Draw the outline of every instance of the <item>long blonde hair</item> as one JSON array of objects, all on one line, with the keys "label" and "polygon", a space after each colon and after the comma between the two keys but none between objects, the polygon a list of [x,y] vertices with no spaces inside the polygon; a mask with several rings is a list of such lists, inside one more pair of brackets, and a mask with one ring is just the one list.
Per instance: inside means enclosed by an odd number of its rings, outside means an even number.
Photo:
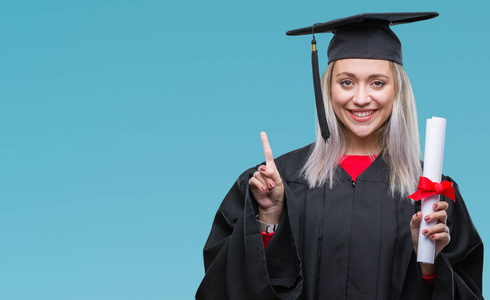
[{"label": "long blonde hair", "polygon": [[[392,195],[399,193],[404,196],[412,192],[416,189],[421,172],[420,157],[421,158],[415,101],[411,85],[407,75],[402,66],[394,62],[390,62],[395,84],[395,97],[392,112],[386,123],[375,132],[377,147],[382,150],[383,158],[390,167],[390,190]],[[336,170],[339,166],[338,162],[347,149],[347,138],[344,127],[337,118],[332,107],[331,97],[332,73],[335,62],[331,62],[321,78],[324,105],[331,136],[327,144],[323,139],[317,123],[317,136],[315,144],[305,165],[301,171],[311,188],[321,186],[328,183],[331,189],[334,183]]]}]

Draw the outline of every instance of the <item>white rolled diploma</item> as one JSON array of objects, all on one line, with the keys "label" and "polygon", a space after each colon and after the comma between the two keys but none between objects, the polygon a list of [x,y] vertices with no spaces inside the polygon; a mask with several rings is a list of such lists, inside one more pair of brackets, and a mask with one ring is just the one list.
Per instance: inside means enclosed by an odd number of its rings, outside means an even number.
[{"label": "white rolled diploma", "polygon": [[[425,144],[424,161],[423,176],[434,182],[441,182],[445,139],[446,123],[446,119],[436,117],[432,117],[432,119],[427,119]],[[435,242],[427,236],[422,235],[423,230],[436,225],[437,219],[428,223],[422,219],[419,234],[417,257],[417,261],[423,263],[434,264]],[[421,209],[424,219],[426,215],[434,213],[433,204],[439,201],[440,195],[432,195],[421,200]]]}]

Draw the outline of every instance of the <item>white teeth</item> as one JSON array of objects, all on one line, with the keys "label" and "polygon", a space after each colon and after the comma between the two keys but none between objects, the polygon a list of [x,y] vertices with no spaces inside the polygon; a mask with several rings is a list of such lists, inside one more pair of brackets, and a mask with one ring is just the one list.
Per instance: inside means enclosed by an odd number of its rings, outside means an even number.
[{"label": "white teeth", "polygon": [[366,117],[372,115],[374,111],[369,111],[365,112],[351,112],[357,117]]}]

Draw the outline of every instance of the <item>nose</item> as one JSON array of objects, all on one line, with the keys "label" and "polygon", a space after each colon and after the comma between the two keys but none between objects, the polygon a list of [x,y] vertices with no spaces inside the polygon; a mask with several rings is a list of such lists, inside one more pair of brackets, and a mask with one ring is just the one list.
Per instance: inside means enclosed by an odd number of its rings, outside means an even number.
[{"label": "nose", "polygon": [[363,86],[358,86],[352,99],[353,103],[361,107],[368,105],[371,101],[371,96],[369,93],[369,89]]}]

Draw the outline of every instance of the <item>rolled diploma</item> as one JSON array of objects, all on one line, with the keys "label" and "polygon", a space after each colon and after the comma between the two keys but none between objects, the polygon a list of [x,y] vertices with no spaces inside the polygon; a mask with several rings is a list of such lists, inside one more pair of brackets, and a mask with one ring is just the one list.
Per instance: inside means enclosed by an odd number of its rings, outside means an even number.
[{"label": "rolled diploma", "polygon": [[[446,119],[436,117],[432,117],[432,119],[427,119],[425,146],[424,161],[423,176],[434,182],[441,182],[443,161],[445,137],[446,125]],[[422,220],[419,233],[417,262],[432,264],[434,263],[435,245],[435,241],[430,240],[429,236],[423,236],[422,231],[437,224],[437,219],[428,223]],[[423,219],[426,215],[434,213],[433,204],[439,201],[440,195],[434,195],[422,199],[421,210],[423,214]]]}]

